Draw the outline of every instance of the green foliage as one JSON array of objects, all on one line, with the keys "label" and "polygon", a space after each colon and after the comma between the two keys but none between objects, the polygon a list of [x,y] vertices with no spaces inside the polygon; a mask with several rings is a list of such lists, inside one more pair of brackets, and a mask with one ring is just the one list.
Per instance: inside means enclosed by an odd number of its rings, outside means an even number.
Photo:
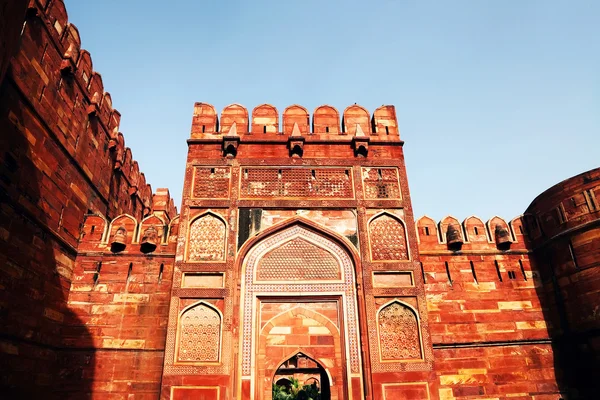
[{"label": "green foliage", "polygon": [[300,386],[298,379],[292,377],[288,378],[290,382],[290,387],[288,387],[281,385],[273,384],[272,394],[273,392],[273,400],[321,400],[320,392],[315,384]]}]

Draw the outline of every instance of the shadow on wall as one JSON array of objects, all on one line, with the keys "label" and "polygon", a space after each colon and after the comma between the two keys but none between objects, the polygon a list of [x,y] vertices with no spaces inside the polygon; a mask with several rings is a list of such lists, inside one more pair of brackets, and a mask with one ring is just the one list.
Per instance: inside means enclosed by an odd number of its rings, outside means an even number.
[{"label": "shadow on wall", "polygon": [[[67,300],[75,257],[72,241],[61,239],[61,208],[68,202],[57,188],[62,186],[55,181],[69,178],[58,172],[60,165],[44,165],[52,160],[39,158],[39,151],[48,151],[52,147],[45,142],[51,138],[36,135],[21,125],[30,115],[10,79],[5,79],[0,88],[0,327],[0,397],[10,399],[56,399],[82,398],[90,392],[94,376],[95,358],[90,335],[84,325],[67,307]],[[72,345],[90,350],[67,351],[63,339],[68,325],[81,326]]]},{"label": "shadow on wall", "polygon": [[600,188],[600,170],[595,170],[569,179],[543,193],[528,208],[525,221],[532,244],[535,269],[540,272],[541,284],[536,288],[539,299],[546,299],[546,303],[542,303],[544,316],[552,344],[557,385],[565,400],[596,399],[600,391],[600,241],[599,215],[595,202],[591,199],[587,205],[583,202],[570,210],[569,206],[578,202],[583,193],[590,191],[589,185]]}]

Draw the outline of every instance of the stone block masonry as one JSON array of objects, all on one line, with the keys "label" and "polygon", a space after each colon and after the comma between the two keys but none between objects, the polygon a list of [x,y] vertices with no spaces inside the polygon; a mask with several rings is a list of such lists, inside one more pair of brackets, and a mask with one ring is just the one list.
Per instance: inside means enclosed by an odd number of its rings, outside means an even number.
[{"label": "stone block masonry", "polygon": [[324,399],[592,399],[600,390],[595,374],[599,369],[600,168],[559,183],[536,198],[523,215],[508,221],[495,216],[485,222],[474,215],[461,222],[451,215],[437,222],[426,216],[414,219],[404,159],[404,151],[394,107],[386,104],[372,113],[356,103],[341,112],[327,104],[310,112],[300,105],[290,105],[280,114],[274,105],[262,104],[250,111],[235,103],[218,112],[208,103],[194,104],[180,215],[166,188],[152,191],[119,130],[120,116],[85,50],[61,0],[0,1],[0,364],[0,398],[204,399],[219,400],[271,399],[272,383],[286,385],[291,377],[319,387]]}]

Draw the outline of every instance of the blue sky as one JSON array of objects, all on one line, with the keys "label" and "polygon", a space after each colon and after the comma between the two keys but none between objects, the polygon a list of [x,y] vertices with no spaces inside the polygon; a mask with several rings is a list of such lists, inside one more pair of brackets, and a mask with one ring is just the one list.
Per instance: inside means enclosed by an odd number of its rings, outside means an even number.
[{"label": "blue sky", "polygon": [[539,193],[562,180],[600,165],[600,2],[596,1],[300,1],[216,1],[174,0],[170,1],[112,0],[92,1],[65,0],[70,21],[80,29],[83,47],[91,52],[95,70],[102,74],[105,89],[111,93],[115,108],[122,113],[121,131],[152,188],[168,187],[179,206],[194,101],[211,102],[219,111],[227,104],[238,102],[250,109],[261,103],[274,104],[280,112],[294,102],[312,110],[325,102],[340,109],[357,102],[371,111],[383,104],[395,104],[403,141],[415,216],[426,214],[438,219],[450,213],[461,219],[474,214],[486,220],[496,214],[508,219],[520,214]]}]

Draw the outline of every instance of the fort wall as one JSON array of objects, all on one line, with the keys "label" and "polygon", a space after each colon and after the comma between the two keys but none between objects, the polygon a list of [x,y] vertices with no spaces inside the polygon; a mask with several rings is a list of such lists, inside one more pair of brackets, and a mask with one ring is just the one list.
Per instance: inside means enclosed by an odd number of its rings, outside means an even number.
[{"label": "fort wall", "polygon": [[[78,30],[68,20],[63,1],[29,1],[28,7],[20,8],[22,2],[2,2],[3,39],[8,41],[2,55],[3,78],[0,83],[0,195],[2,206],[0,210],[0,262],[1,266],[0,325],[2,392],[14,398],[37,398],[56,393],[53,389],[68,381],[66,390],[77,396],[94,391],[94,376],[99,371],[95,347],[96,335],[68,304],[68,297],[82,292],[71,291],[71,285],[81,278],[85,262],[78,259],[80,232],[86,213],[110,219],[124,212],[139,220],[151,214],[154,208],[151,190],[119,131],[120,113],[113,109],[110,94],[104,91],[101,76],[93,70],[90,54],[81,48]],[[77,326],[78,346],[88,347],[88,354],[66,352],[72,343],[67,333],[71,326]],[[167,194],[162,206],[172,218],[177,211]],[[138,257],[141,270],[146,257]],[[169,266],[164,281],[169,281]]]},{"label": "fort wall", "polygon": [[[402,399],[532,398],[536,399],[585,398],[597,391],[593,372],[598,370],[600,170],[593,170],[560,183],[537,197],[523,215],[508,222],[496,216],[486,222],[474,216],[460,222],[451,215],[439,221],[413,215],[395,107],[382,105],[371,114],[362,105],[351,105],[341,112],[327,104],[311,112],[296,104],[281,112],[267,103],[250,110],[238,104],[227,105],[219,115],[211,104],[195,103],[188,149],[181,216],[165,188],[152,191],[119,130],[120,116],[85,50],[61,0],[31,0],[29,4],[0,2],[4,46],[0,65],[0,390],[14,398],[184,398],[195,395],[213,399],[250,398],[252,393],[268,394],[272,375],[291,350],[302,346],[312,365],[326,365],[332,373],[333,398]],[[268,261],[268,272],[244,275],[254,253]],[[315,265],[313,280],[294,282],[303,265]],[[288,237],[299,239],[288,248]],[[262,286],[270,291],[254,296]],[[284,256],[273,249],[286,248]]]}]

